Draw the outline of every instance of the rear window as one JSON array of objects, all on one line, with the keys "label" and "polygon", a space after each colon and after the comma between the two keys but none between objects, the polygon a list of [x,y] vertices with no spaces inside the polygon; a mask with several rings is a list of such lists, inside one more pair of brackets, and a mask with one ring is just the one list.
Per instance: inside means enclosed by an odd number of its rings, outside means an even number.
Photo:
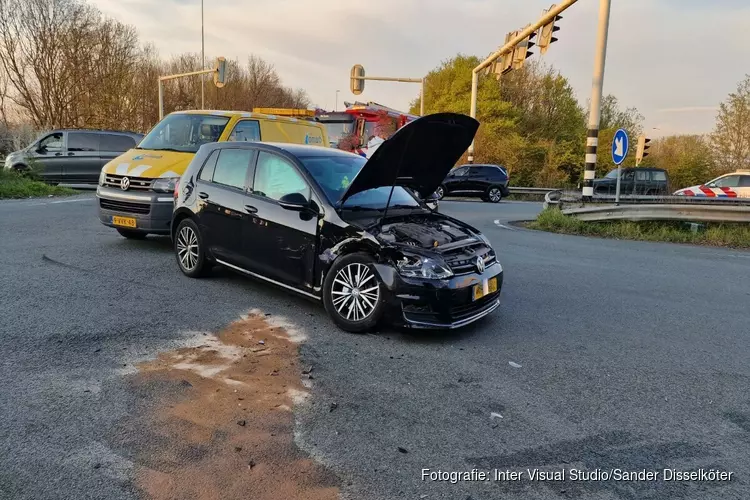
[{"label": "rear window", "polygon": [[136,144],[134,139],[128,136],[123,135],[103,134],[100,137],[100,151],[119,152],[124,152],[135,147]]},{"label": "rear window", "polygon": [[655,181],[665,181],[667,180],[667,176],[665,172],[661,171],[653,171],[652,174],[652,179]]},{"label": "rear window", "polygon": [[739,187],[750,187],[750,175],[743,175],[742,177],[741,175]]}]

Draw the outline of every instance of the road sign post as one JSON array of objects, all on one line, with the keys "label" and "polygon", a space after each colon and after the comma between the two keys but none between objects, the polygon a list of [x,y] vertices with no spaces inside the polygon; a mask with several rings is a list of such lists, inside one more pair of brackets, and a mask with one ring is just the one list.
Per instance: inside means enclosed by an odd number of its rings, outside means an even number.
[{"label": "road sign post", "polygon": [[612,146],[612,157],[613,161],[617,166],[616,198],[615,204],[619,206],[621,186],[621,166],[627,156],[629,148],[629,138],[627,132],[623,129],[618,129],[614,136]]}]

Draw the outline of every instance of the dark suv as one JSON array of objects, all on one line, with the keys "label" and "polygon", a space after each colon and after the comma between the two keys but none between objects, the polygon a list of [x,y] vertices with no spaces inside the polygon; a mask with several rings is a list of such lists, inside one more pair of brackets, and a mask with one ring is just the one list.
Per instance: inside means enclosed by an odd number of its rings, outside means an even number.
[{"label": "dark suv", "polygon": [[[649,167],[639,167],[635,168],[622,168],[621,171],[620,191],[621,195],[666,195],[670,194],[668,173],[664,169]],[[617,169],[613,169],[603,178],[594,180],[594,195],[615,195],[617,182]]]},{"label": "dark suv", "polygon": [[496,203],[500,202],[503,197],[509,195],[509,179],[506,169],[498,165],[472,164],[459,167],[451,171],[436,190],[436,195],[439,200],[448,195],[472,196],[479,197],[484,201]]},{"label": "dark suv", "polygon": [[183,274],[196,278],[217,264],[322,302],[334,322],[345,331],[359,332],[374,328],[382,318],[414,328],[460,328],[489,314],[498,307],[504,272],[487,238],[468,224],[429,209],[420,199],[427,199],[472,141],[479,124],[468,116],[447,113],[425,116],[406,125],[380,145],[370,159],[336,149],[301,145],[242,142],[222,142],[203,145],[179,181],[171,227],[176,259]]},{"label": "dark suv", "polygon": [[44,135],[22,150],[11,153],[6,159],[4,167],[21,171],[38,165],[40,177],[45,181],[52,184],[63,183],[84,183],[97,184],[103,166],[111,160],[136,146],[144,136],[142,134],[118,131],[64,129],[66,130],[55,130]]}]

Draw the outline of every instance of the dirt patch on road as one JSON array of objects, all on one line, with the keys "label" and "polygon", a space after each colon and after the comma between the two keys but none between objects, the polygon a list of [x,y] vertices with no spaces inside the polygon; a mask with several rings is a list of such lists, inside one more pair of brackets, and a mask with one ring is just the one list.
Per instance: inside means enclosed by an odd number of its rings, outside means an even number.
[{"label": "dirt patch on road", "polygon": [[226,500],[231,499],[278,500],[325,500],[338,498],[337,478],[296,448],[293,437],[294,423],[291,407],[308,395],[301,383],[297,345],[290,341],[284,329],[270,324],[263,315],[254,314],[229,326],[216,336],[206,335],[203,344],[162,354],[156,360],[139,365],[135,381],[143,387],[158,387],[159,402],[140,424],[148,437],[137,452],[136,462],[141,465],[137,480],[138,486],[146,497],[156,499]]}]

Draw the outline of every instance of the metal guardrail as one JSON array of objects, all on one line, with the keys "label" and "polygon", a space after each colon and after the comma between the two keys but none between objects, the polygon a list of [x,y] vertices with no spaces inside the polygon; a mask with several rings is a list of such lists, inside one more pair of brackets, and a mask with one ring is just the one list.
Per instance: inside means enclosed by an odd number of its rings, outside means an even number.
[{"label": "metal guardrail", "polygon": [[559,189],[547,188],[521,187],[514,187],[510,186],[509,191],[513,194],[533,194],[544,195],[549,192],[556,191]]},{"label": "metal guardrail", "polygon": [[720,204],[636,204],[602,205],[587,206],[562,209],[563,214],[573,216],[580,220],[587,221],[606,221],[623,220],[638,221],[661,220],[673,220],[693,222],[721,222],[750,223],[750,206],[744,205]]}]

